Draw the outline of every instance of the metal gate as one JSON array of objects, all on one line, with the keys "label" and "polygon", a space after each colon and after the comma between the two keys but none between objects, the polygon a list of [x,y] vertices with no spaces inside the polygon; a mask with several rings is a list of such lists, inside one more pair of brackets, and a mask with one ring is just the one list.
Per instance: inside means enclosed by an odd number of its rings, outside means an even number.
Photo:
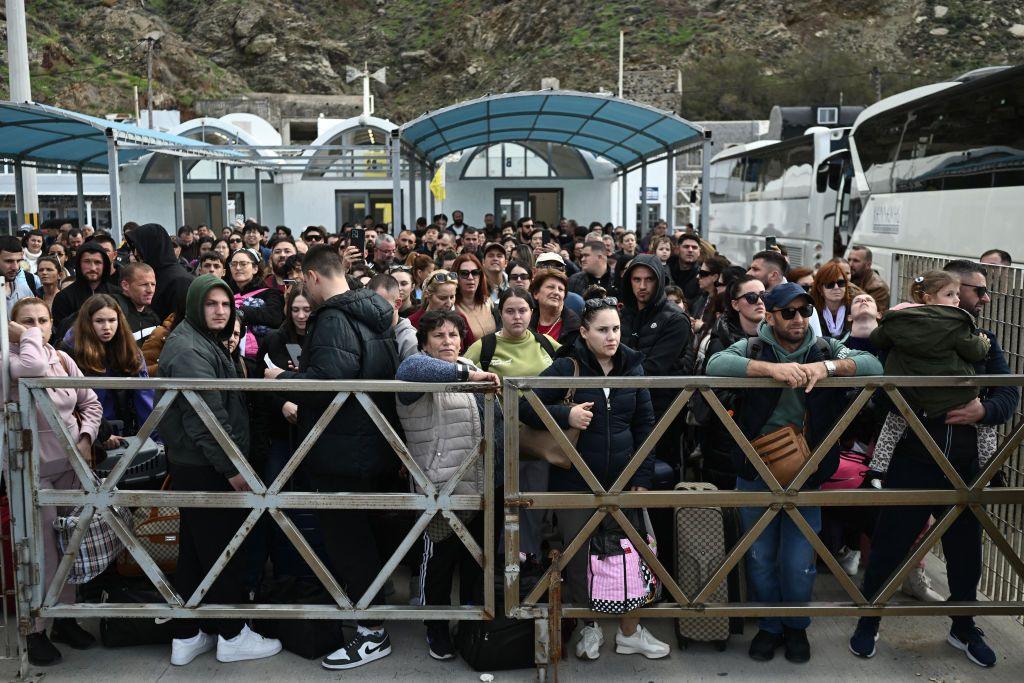
[{"label": "metal gate", "polygon": [[[71,379],[21,379],[18,403],[7,404],[7,441],[10,460],[10,489],[17,574],[22,672],[26,664],[24,642],[36,617],[265,618],[418,620],[427,619],[491,619],[494,613],[494,387],[481,384],[433,384],[390,381],[245,380]],[[424,493],[290,493],[282,490],[345,401],[357,401],[373,419],[414,482]],[[129,491],[116,487],[143,442],[156,428],[174,400],[188,401],[252,490],[248,492]],[[442,488],[434,485],[412,458],[401,438],[373,401],[372,394],[460,392],[485,391],[483,445]],[[222,426],[216,422],[202,397],[202,392],[227,390],[249,392],[330,392],[334,399],[308,432],[278,477],[269,484],[263,482]],[[124,522],[113,507],[242,508],[250,513],[193,595],[180,595]],[[285,513],[289,509],[323,510],[328,509],[404,510],[418,513],[415,523],[363,595],[349,597]],[[265,512],[274,520],[334,600],[334,604],[202,604],[205,594]],[[46,389],[60,388],[155,389],[163,393],[139,432],[139,440],[104,480],[94,484],[89,465],[75,447]],[[371,605],[374,598],[436,514],[441,514],[484,571],[484,605]],[[161,603],[60,603],[59,598],[90,520],[97,514],[110,527],[165,600]],[[38,432],[41,419],[55,432],[82,486],[69,490],[40,489]],[[54,532],[42,528],[40,509],[53,506],[82,508],[80,521],[52,580],[46,586],[41,578],[47,575],[43,544]],[[453,494],[456,484],[472,469],[483,464],[483,495]],[[457,514],[461,511],[483,511],[484,542],[481,548]],[[345,443],[338,443],[339,457],[344,457]]]},{"label": "metal gate", "polygon": [[[506,380],[502,407],[508,424],[518,423],[520,391],[591,489],[588,493],[520,492],[518,475],[519,437],[516,429],[505,429],[505,558],[519,557],[518,509],[525,507],[533,509],[585,509],[595,511],[578,535],[553,557],[552,567],[520,602],[519,565],[512,562],[505,567],[505,611],[511,617],[548,619],[547,638],[538,638],[537,665],[547,664],[555,678],[561,650],[559,617],[608,617],[579,605],[562,606],[559,587],[560,574],[574,554],[585,551],[587,539],[606,515],[614,518],[629,537],[633,545],[662,582],[669,602],[630,611],[630,616],[665,617],[863,616],[892,614],[913,615],[1024,615],[1024,596],[1018,592],[993,601],[925,603],[890,602],[909,573],[961,514],[973,514],[1018,581],[1024,580],[1024,565],[1019,547],[1013,545],[992,515],[992,507],[1019,512],[1024,504],[1024,487],[986,488],[993,476],[1016,454],[1024,438],[1024,422],[1019,421],[975,481],[966,483],[944,456],[897,387],[986,386],[1024,386],[1024,375],[970,377],[868,377],[823,379],[816,386],[861,389],[789,486],[780,486],[714,392],[718,389],[765,389],[783,386],[771,380],[696,377],[690,378],[511,378]],[[800,490],[803,484],[875,392],[884,392],[907,420],[953,488],[939,490]],[[676,389],[680,392],[615,482],[605,490],[536,395],[535,389],[563,389],[571,385],[576,388],[619,388]],[[718,491],[704,492],[676,491],[625,492],[624,487],[695,392],[702,395],[769,488],[763,492]],[[898,506],[903,505],[950,505],[875,596],[864,596],[798,510],[808,506]],[[779,514],[788,516],[827,566],[850,599],[844,602],[776,603],[713,603],[710,597],[769,524]],[[740,538],[705,585],[695,595],[687,595],[623,514],[622,508],[705,507],[765,507],[761,518]],[[539,602],[549,592],[549,603]]]}]

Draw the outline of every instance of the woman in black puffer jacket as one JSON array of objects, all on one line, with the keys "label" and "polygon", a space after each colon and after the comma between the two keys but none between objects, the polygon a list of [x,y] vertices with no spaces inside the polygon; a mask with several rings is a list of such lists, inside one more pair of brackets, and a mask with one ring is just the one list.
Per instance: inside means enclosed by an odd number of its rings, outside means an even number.
[{"label": "woman in black puffer jacket", "polygon": [[[605,389],[577,389],[571,408],[562,404],[566,389],[538,389],[536,393],[560,427],[581,429],[577,450],[600,483],[607,489],[623,471],[640,445],[653,430],[655,419],[649,391],[640,387]],[[580,377],[642,377],[644,373],[640,353],[620,344],[621,326],[616,298],[601,297],[586,300],[580,328],[580,337],[542,373],[541,377],[572,377],[577,367]],[[669,655],[669,646],[657,640],[632,617],[622,616],[616,642],[617,652],[643,654],[651,659]],[[587,605],[590,599],[587,581],[587,552],[585,548],[572,557],[566,568],[568,601],[577,605]],[[558,526],[566,546],[581,531],[593,510],[558,510]],[[575,467],[567,470],[552,467],[548,489],[555,491],[591,491]],[[583,627],[576,649],[577,657],[597,659],[604,635],[594,621]],[[647,490],[651,485],[655,457],[651,453],[627,483],[628,490]],[[543,428],[542,422],[526,401],[520,403],[521,420],[532,427]]]}]

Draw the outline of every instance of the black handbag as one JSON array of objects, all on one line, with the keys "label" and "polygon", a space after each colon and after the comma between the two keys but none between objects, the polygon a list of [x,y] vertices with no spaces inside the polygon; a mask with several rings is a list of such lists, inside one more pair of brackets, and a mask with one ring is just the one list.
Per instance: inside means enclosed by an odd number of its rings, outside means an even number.
[{"label": "black handbag", "polygon": [[[168,645],[175,636],[175,628],[172,622],[166,621],[159,623],[153,618],[104,617],[100,619],[100,641],[105,648],[114,648],[145,645]],[[112,585],[107,588],[103,601],[114,603],[165,603],[164,598],[155,588],[127,580],[121,580],[118,585]]]},{"label": "black handbag", "polygon": [[[463,660],[475,671],[497,671],[534,668],[535,644],[534,620],[509,619],[502,614],[504,598],[504,580],[500,572],[495,572],[495,599],[498,613],[492,621],[460,621],[457,628],[455,644]],[[526,596],[537,583],[542,570],[537,564],[536,571],[529,571],[531,565],[527,564],[520,576],[520,596]]]},{"label": "black handbag", "polygon": [[[341,621],[310,619],[269,619],[259,621],[254,627],[263,636],[279,639],[285,649],[307,659],[318,659],[345,645]],[[316,604],[335,605],[334,600],[317,579],[288,576],[265,581],[260,590],[260,602],[276,604]]]}]

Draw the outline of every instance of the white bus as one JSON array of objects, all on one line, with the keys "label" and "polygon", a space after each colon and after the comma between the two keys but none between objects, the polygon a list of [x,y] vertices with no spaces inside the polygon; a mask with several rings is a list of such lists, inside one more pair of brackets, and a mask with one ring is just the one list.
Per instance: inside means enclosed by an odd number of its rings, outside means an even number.
[{"label": "white bus", "polygon": [[833,240],[837,189],[824,182],[819,189],[815,170],[834,153],[845,148],[848,130],[812,127],[802,136],[784,141],[759,141],[726,149],[715,156],[710,163],[710,182],[709,241],[734,263],[746,265],[753,254],[765,248],[767,237],[775,237],[780,245],[786,247],[791,265],[815,268],[833,256]]},{"label": "white bus", "polygon": [[1024,67],[979,70],[954,81],[928,85],[896,95],[872,105],[859,115],[851,129],[848,159],[853,167],[836,158],[827,184],[838,189],[837,229],[846,236],[855,225],[844,246],[865,245],[872,249],[875,268],[888,280],[893,274],[893,254],[903,253],[950,258],[977,258],[986,250],[996,248],[1008,251],[1019,264],[1024,254]]}]

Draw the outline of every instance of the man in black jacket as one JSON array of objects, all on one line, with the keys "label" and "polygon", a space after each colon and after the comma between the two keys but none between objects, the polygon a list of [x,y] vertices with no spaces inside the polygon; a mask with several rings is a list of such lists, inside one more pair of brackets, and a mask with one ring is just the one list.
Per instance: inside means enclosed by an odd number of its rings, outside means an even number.
[{"label": "man in black jacket", "polygon": [[681,236],[678,240],[678,255],[669,261],[670,276],[674,283],[684,291],[684,297],[689,301],[695,300],[700,294],[700,289],[697,274],[700,268],[700,241],[696,234],[689,233]]},{"label": "man in black jacket", "polygon": [[[305,292],[315,310],[309,320],[298,371],[266,370],[267,378],[334,380],[370,379],[391,380],[397,372],[398,354],[393,325],[394,307],[370,289],[350,291],[340,256],[326,246],[311,247],[302,262]],[[379,480],[395,467],[395,456],[373,417],[352,397],[343,405],[309,453],[303,465],[320,492],[380,492]],[[319,512],[326,547],[334,573],[353,601],[359,600],[384,565],[366,510],[338,509]],[[390,638],[379,621],[361,621],[355,637],[321,661],[326,669],[351,669],[391,654]],[[308,433],[333,398],[332,393],[297,395],[299,433]],[[390,424],[398,424],[394,400],[390,394],[371,396]],[[373,598],[373,604],[381,604],[380,593]]]},{"label": "man in black jacket", "polygon": [[[692,374],[694,358],[691,322],[684,312],[666,299],[667,273],[657,257],[650,254],[642,254],[634,258],[623,274],[622,342],[643,354],[643,367],[645,376],[680,376]],[[679,432],[684,421],[678,418],[658,444],[657,453],[660,458],[673,465],[679,464]],[[678,393],[679,389],[654,389],[651,394],[656,416],[663,414]]]},{"label": "man in black jacket", "polygon": [[606,245],[600,240],[588,240],[585,244],[581,253],[581,271],[572,275],[568,282],[568,290],[582,296],[591,286],[602,286],[610,297],[619,297],[619,292],[613,269],[609,267]]},{"label": "man in black jacket", "polygon": [[111,262],[102,246],[93,242],[82,244],[75,255],[74,266],[76,281],[56,294],[52,307],[52,319],[54,323],[54,335],[52,339],[61,340],[71,326],[78,311],[90,297],[98,293],[114,295],[117,291],[110,279],[113,271]]},{"label": "man in black jacket", "polygon": [[152,309],[151,305],[156,289],[156,278],[153,270],[147,263],[129,263],[121,269],[121,291],[114,296],[130,327],[136,342],[141,348],[150,335],[163,322]]},{"label": "man in black jacket", "polygon": [[174,252],[170,237],[166,230],[159,224],[149,223],[139,227],[126,236],[137,261],[145,262],[152,267],[156,275],[157,285],[151,307],[161,319],[165,319],[170,313],[183,311],[188,289],[194,278],[180,263]]}]

